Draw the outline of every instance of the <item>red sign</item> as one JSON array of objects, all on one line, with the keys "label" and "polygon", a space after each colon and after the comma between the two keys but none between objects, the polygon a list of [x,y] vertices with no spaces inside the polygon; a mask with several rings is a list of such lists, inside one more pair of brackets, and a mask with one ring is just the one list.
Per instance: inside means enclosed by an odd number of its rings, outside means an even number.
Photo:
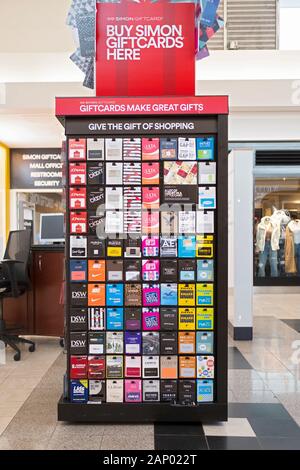
[{"label": "red sign", "polygon": [[56,98],[56,116],[88,116],[123,115],[189,115],[228,114],[228,96],[183,96],[181,97],[148,97],[142,98],[137,97],[127,98],[80,98]]},{"label": "red sign", "polygon": [[195,35],[194,31],[195,15],[195,3],[184,4],[159,3],[155,4],[149,3],[137,4],[126,2],[114,4],[97,4],[96,35],[96,96],[150,96],[195,94]]}]

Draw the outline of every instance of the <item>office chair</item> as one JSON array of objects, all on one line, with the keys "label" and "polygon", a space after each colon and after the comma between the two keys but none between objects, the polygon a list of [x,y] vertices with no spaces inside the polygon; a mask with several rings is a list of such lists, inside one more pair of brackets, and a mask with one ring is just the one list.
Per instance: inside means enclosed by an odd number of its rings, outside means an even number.
[{"label": "office chair", "polygon": [[8,297],[15,298],[19,297],[29,289],[30,285],[28,274],[28,268],[31,246],[31,230],[21,230],[10,232],[3,260],[0,263],[0,341],[4,342],[5,346],[10,345],[15,351],[14,360],[19,361],[21,357],[21,352],[17,345],[19,343],[30,344],[29,351],[35,352],[35,343],[26,339],[10,333],[6,326],[4,319],[3,306],[3,300]]}]

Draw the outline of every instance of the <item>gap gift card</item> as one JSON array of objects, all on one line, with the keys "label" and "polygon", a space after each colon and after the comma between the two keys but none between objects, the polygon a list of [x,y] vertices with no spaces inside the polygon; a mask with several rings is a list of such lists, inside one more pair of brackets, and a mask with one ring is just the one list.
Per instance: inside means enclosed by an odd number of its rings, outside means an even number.
[{"label": "gap gift card", "polygon": [[87,174],[86,163],[70,163],[69,166],[69,184],[75,186],[81,185],[85,185],[86,183],[86,176]]},{"label": "gap gift card", "polygon": [[177,380],[161,380],[160,383],[160,398],[162,402],[169,402],[176,403],[177,399]]},{"label": "gap gift card", "polygon": [[178,342],[179,354],[195,354],[196,351],[195,342],[196,339],[195,332],[185,331],[183,332],[179,332],[178,335]]},{"label": "gap gift card", "polygon": [[172,260],[163,259],[160,263],[161,266],[160,271],[160,276],[162,281],[168,283],[176,282],[177,280],[177,260]]},{"label": "gap gift card", "polygon": [[88,337],[89,344],[88,346],[90,355],[101,355],[105,353],[105,333],[103,332],[89,332]]},{"label": "gap gift card", "polygon": [[194,259],[180,259],[179,262],[179,280],[187,282],[196,280],[196,260]]},{"label": "gap gift card", "polygon": [[88,284],[88,305],[89,307],[100,306],[105,306],[105,285],[103,284]]},{"label": "gap gift card", "polygon": [[111,162],[113,163],[106,163],[106,168],[105,166],[106,174],[106,185],[113,185],[111,186],[118,185],[122,185],[123,181],[123,164],[121,163]]},{"label": "gap gift card", "polygon": [[87,255],[87,238],[82,236],[70,236],[70,257],[73,258],[85,258]]},{"label": "gap gift card", "polygon": [[195,233],[196,227],[196,212],[194,211],[180,211],[178,215],[178,230],[180,234],[186,234]]},{"label": "gap gift card", "polygon": [[202,330],[213,330],[214,326],[214,309],[212,308],[197,308],[197,319],[196,321],[197,329]]},{"label": "gap gift card", "polygon": [[159,185],[159,163],[157,162],[147,162],[143,163],[142,164],[142,185],[148,185],[152,186]]},{"label": "gap gift card", "polygon": [[145,211],[143,212],[142,213],[142,233],[147,234],[155,234],[159,233],[159,226],[160,228],[159,219],[160,219],[158,211]]},{"label": "gap gift card", "polygon": [[158,380],[143,380],[143,402],[156,402],[160,400],[160,381]]},{"label": "gap gift card", "polygon": [[137,378],[141,377],[142,373],[141,360],[141,356],[126,356],[125,359],[125,377],[137,377]]},{"label": "gap gift card", "polygon": [[178,305],[181,306],[194,306],[195,304],[195,284],[178,284]]},{"label": "gap gift card", "polygon": [[182,356],[180,357],[179,358],[179,378],[195,378],[196,376],[196,357],[194,356]]},{"label": "gap gift card", "polygon": [[142,260],[142,277],[143,281],[157,281],[159,280],[160,270],[160,261],[156,259],[157,260]]},{"label": "gap gift card", "polygon": [[159,147],[160,141],[159,143],[159,138],[142,138],[142,160],[159,160]]},{"label": "gap gift card", "polygon": [[142,288],[141,284],[125,284],[125,306],[130,307],[134,307],[141,306],[142,304]]},{"label": "gap gift card", "polygon": [[[90,187],[88,190],[88,198],[87,196],[88,202],[88,209],[91,211],[97,211],[98,207],[100,209],[105,203],[105,188],[103,187],[97,188],[99,187]],[[103,206],[102,209],[104,208]]]},{"label": "gap gift card", "polygon": [[87,289],[87,285],[85,284],[81,284],[73,283],[75,284],[71,284],[70,288],[71,304],[74,307],[83,307],[87,306],[88,294]]},{"label": "gap gift card", "polygon": [[81,209],[86,209],[86,188],[82,187],[83,188],[78,187],[80,188],[71,187],[69,190],[70,204],[70,209],[80,210]]},{"label": "gap gift card", "polygon": [[124,288],[123,284],[107,284],[106,287],[106,305],[109,306],[123,306]]},{"label": "gap gift card", "polygon": [[70,260],[70,281],[73,282],[85,282],[87,279],[87,261],[85,260]]},{"label": "gap gift card", "polygon": [[183,138],[179,138],[178,141],[178,160],[196,160],[196,139],[194,138],[189,138],[185,137]]},{"label": "gap gift card", "polygon": [[195,330],[195,308],[179,308],[178,315],[179,313],[179,330]]},{"label": "gap gift card", "polygon": [[167,186],[163,188],[163,202],[167,204],[182,204],[184,203],[197,204],[198,200],[197,187],[196,185],[184,185],[178,186],[170,185],[172,186]]},{"label": "gap gift card", "polygon": [[89,330],[104,330],[105,328],[105,308],[101,307],[89,307],[88,310],[89,326]]},{"label": "gap gift card", "polygon": [[143,378],[159,378],[159,357],[158,355],[156,356],[142,356],[142,372]]},{"label": "gap gift card", "polygon": [[162,138],[160,142],[160,149],[161,159],[164,160],[176,160],[177,158],[177,139],[175,138]]},{"label": "gap gift card", "polygon": [[164,355],[173,355],[177,354],[177,332],[162,332],[160,336],[160,344],[161,354]]},{"label": "gap gift card", "polygon": [[201,379],[203,380],[197,380],[197,402],[213,402],[214,396],[214,381],[212,380],[205,380]]},{"label": "gap gift card", "polygon": [[106,354],[123,354],[123,342],[124,344],[123,332],[107,332],[106,335]]},{"label": "gap gift card", "polygon": [[213,282],[214,280],[214,262],[215,261],[206,259],[207,260],[197,260],[197,281],[208,282]]},{"label": "gap gift card", "polygon": [[176,379],[178,376],[178,357],[176,356],[161,356],[160,359],[160,371],[161,369],[160,375],[162,379]]},{"label": "gap gift card", "polygon": [[135,260],[131,260],[129,259],[124,261],[125,281],[128,282],[140,282],[141,280],[141,260],[139,259]]},{"label": "gap gift card", "polygon": [[137,161],[141,160],[141,139],[139,138],[124,138],[123,141],[123,157],[125,161]]},{"label": "gap gift card", "polygon": [[88,380],[71,380],[70,383],[70,388],[71,402],[74,403],[86,403],[88,400]]},{"label": "gap gift card", "polygon": [[159,209],[160,203],[160,191],[159,187],[151,187],[147,186],[142,188],[142,205],[143,209],[149,209],[147,210],[154,209]]},{"label": "gap gift card", "polygon": [[125,329],[128,330],[133,330],[133,331],[142,329],[142,321],[141,319],[142,315],[141,308],[131,307],[133,308],[125,308]]},{"label": "gap gift card", "polygon": [[206,356],[200,355],[202,356],[197,356],[197,378],[214,378],[214,357],[212,356]]},{"label": "gap gift card", "polygon": [[196,236],[192,235],[188,236],[179,236],[178,239],[178,256],[181,258],[194,258],[196,255]]},{"label": "gap gift card", "polygon": [[198,201],[199,209],[216,209],[216,188],[214,187],[210,187],[206,186],[206,187],[203,186],[198,188],[198,195],[199,197]]},{"label": "gap gift card", "polygon": [[105,378],[105,371],[106,373],[105,367],[106,369],[105,362],[105,356],[88,356],[88,378],[91,379],[101,379]]},{"label": "gap gift card", "polygon": [[138,236],[138,238],[129,238],[124,241],[124,257],[127,258],[141,258],[141,240]]},{"label": "gap gift card", "polygon": [[179,395],[179,403],[182,405],[194,405],[196,402],[196,381],[194,380],[180,380],[179,383],[179,387],[178,391]]},{"label": "gap gift card", "polygon": [[122,139],[120,138],[106,138],[105,141],[105,159],[109,161],[113,161],[122,160]]},{"label": "gap gift card", "polygon": [[142,313],[142,322],[143,330],[159,330],[160,328],[160,317],[159,308],[143,308]]},{"label": "gap gift card", "polygon": [[87,140],[87,160],[104,160],[105,152],[104,138],[90,138],[88,139]]},{"label": "gap gift card", "polygon": [[160,256],[163,257],[171,258],[173,257],[177,257],[177,237],[166,237],[162,236],[164,237],[160,237]]},{"label": "gap gift card", "polygon": [[140,380],[125,380],[125,402],[134,403],[141,402],[142,400],[142,381]]},{"label": "gap gift card", "polygon": [[202,332],[198,331],[197,333],[196,340],[197,350],[197,354],[213,354],[214,352],[213,342],[214,340],[214,333],[212,332]]},{"label": "gap gift card", "polygon": [[113,239],[109,238],[107,241],[107,256],[110,257],[118,257],[118,258],[122,257],[123,245],[123,241],[120,239]]},{"label": "gap gift card", "polygon": [[94,163],[89,162],[87,165],[87,181],[88,185],[101,185],[105,184],[105,169],[104,162],[92,162]]},{"label": "gap gift card", "polygon": [[178,323],[177,319],[178,315],[177,308],[170,308],[162,307],[160,310],[161,330],[168,330],[172,331],[173,330],[177,330],[177,323]]},{"label": "gap gift card", "polygon": [[89,282],[105,282],[105,260],[98,260],[94,259],[96,260],[89,260],[88,263],[88,278]]},{"label": "gap gift card", "polygon": [[88,324],[88,320],[87,309],[85,308],[71,308],[70,311],[70,317],[69,315],[70,321],[70,331],[83,331],[87,329]]},{"label": "gap gift card", "polygon": [[151,235],[147,236],[143,236],[142,239],[142,252],[144,257],[158,257],[159,255],[159,236],[154,236],[156,235],[150,236]]},{"label": "gap gift card", "polygon": [[160,354],[160,340],[159,333],[157,332],[152,331],[142,332],[142,354],[145,355],[156,355]]},{"label": "gap gift card", "polygon": [[98,237],[90,236],[88,238],[88,257],[93,259],[104,258],[105,256],[105,240],[103,239],[99,239]]},{"label": "gap gift card", "polygon": [[88,374],[87,370],[88,370],[87,364],[88,364],[87,360],[87,356],[83,356],[71,356],[70,361],[70,378],[73,379],[82,379],[87,378]]},{"label": "gap gift card", "polygon": [[213,284],[197,284],[196,291],[196,293],[197,305],[202,306],[212,306],[214,302],[214,288]]},{"label": "gap gift card", "polygon": [[124,318],[124,309],[122,308],[107,308],[106,315],[106,326],[107,330],[123,330]]},{"label": "gap gift card", "polygon": [[106,377],[109,378],[123,378],[123,356],[117,356],[107,355],[106,358]]},{"label": "gap gift card", "polygon": [[89,402],[96,403],[101,403],[105,402],[106,396],[106,384],[105,380],[89,380]]},{"label": "gap gift card", "polygon": [[196,139],[197,160],[214,160],[214,138],[212,137],[204,138],[200,138],[200,137]]},{"label": "gap gift card", "polygon": [[125,354],[134,355],[142,354],[141,353],[141,341],[142,337],[140,332],[126,331],[125,334]]},{"label": "gap gift card", "polygon": [[214,246],[213,242],[214,240],[214,236],[212,235],[197,235],[196,244],[196,253],[197,257],[200,257],[205,259],[209,259],[213,258],[214,254]]},{"label": "gap gift card", "polygon": [[122,380],[107,380],[106,385],[106,401],[110,403],[117,403],[115,402],[121,403],[123,402],[124,388],[124,381]]},{"label": "gap gift card", "polygon": [[162,283],[161,286],[161,305],[164,306],[168,306],[177,305],[177,284],[175,283]]},{"label": "gap gift card", "polygon": [[70,354],[73,355],[86,355],[87,353],[87,333],[85,332],[74,332],[70,333]]},{"label": "gap gift card", "polygon": [[69,139],[68,143],[69,149],[69,160],[85,160],[86,156],[86,140],[84,139]]},{"label": "gap gift card", "polygon": [[119,282],[123,281],[123,260],[107,260],[106,262],[107,280],[111,282]]},{"label": "gap gift card", "polygon": [[143,284],[143,306],[146,307],[152,307],[159,306],[160,304],[160,288],[159,284]]},{"label": "gap gift card", "polygon": [[200,184],[207,185],[211,185],[216,184],[216,162],[200,162],[202,163],[198,163],[198,183]]},{"label": "gap gift card", "polygon": [[87,233],[87,212],[75,212],[71,211],[70,214],[70,232],[73,234],[82,234]]},{"label": "gap gift card", "polygon": [[137,185],[141,185],[141,172],[142,170],[141,163],[132,162],[128,162],[123,164],[123,185],[128,186]]},{"label": "gap gift card", "polygon": [[164,162],[164,185],[197,185],[197,176],[198,172],[197,163],[176,161],[177,162]]}]

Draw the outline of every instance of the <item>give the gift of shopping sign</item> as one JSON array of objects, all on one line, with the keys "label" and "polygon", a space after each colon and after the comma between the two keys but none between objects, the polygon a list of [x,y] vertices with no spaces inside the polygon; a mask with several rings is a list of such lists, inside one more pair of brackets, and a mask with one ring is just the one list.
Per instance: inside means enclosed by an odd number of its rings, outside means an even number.
[{"label": "give the gift of shopping sign", "polygon": [[136,96],[195,95],[195,5],[191,3],[152,3],[148,2],[137,4],[126,1],[113,4],[97,4],[96,29],[96,96]]}]

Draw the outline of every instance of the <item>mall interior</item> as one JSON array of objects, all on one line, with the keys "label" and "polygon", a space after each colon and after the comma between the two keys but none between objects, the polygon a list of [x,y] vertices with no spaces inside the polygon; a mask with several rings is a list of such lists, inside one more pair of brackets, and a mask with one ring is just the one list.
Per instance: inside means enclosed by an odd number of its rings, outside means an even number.
[{"label": "mall interior", "polygon": [[[0,341],[0,450],[248,450],[300,450],[300,108],[300,0],[221,0],[218,11],[226,23],[209,42],[209,56],[196,62],[196,96],[225,95],[229,97],[228,136],[228,216],[226,220],[228,235],[228,327],[221,334],[228,339],[228,421],[210,419],[197,422],[121,422],[75,422],[58,418],[57,405],[66,387],[66,366],[69,357],[65,315],[65,288],[69,278],[65,271],[65,236],[64,221],[68,203],[65,199],[63,153],[65,130],[55,115],[55,97],[94,97],[96,91],[83,86],[84,74],[70,58],[76,48],[72,28],[65,23],[72,0],[53,0],[49,2],[38,0],[0,0],[0,259],[6,257],[10,232],[27,230],[31,235],[28,263],[29,282],[20,295],[4,297],[0,294],[6,328],[18,328],[17,334],[30,342],[19,344],[20,354],[4,341]],[[218,202],[227,195],[218,188]],[[221,315],[222,302],[216,314]]]}]

